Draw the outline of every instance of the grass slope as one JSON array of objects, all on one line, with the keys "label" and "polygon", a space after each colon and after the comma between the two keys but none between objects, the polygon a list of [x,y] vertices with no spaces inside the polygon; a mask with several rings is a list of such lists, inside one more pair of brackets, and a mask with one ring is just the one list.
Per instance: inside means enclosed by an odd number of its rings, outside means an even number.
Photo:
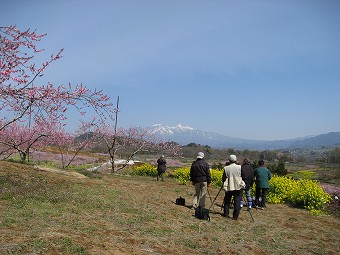
[{"label": "grass slope", "polygon": [[[267,210],[253,210],[254,223],[247,211],[243,210],[237,222],[222,217],[219,205],[223,202],[223,191],[217,198],[210,222],[197,220],[193,215],[194,211],[184,206],[175,205],[175,199],[180,196],[184,197],[190,206],[193,189],[191,185],[184,186],[171,179],[166,179],[165,183],[156,181],[152,178],[120,175],[103,175],[99,178],[90,178],[67,172],[40,170],[24,165],[4,162],[0,162],[0,254],[154,254],[325,254],[340,254],[339,240],[340,234],[340,219],[329,216],[314,216],[304,210],[292,208],[285,205],[268,205]],[[213,200],[219,190],[215,188],[209,188],[210,194]],[[206,206],[211,206],[209,200]]]}]

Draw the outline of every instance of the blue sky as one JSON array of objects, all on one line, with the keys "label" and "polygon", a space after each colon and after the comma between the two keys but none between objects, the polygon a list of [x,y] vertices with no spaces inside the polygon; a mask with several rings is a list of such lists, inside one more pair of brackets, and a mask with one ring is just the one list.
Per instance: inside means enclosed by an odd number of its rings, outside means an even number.
[{"label": "blue sky", "polygon": [[172,126],[179,124],[234,137],[265,140],[286,139],[326,133],[340,130],[340,0],[246,0],[242,1],[162,0],[62,0],[56,1],[34,0],[1,0],[0,25],[15,25],[24,30],[29,28],[48,35],[40,45],[48,56],[64,47],[63,58],[48,68],[40,83],[49,81],[55,84],[82,83],[91,89],[99,89],[112,98],[113,103],[120,97],[119,125],[123,127],[138,126],[147,127],[157,123]]}]

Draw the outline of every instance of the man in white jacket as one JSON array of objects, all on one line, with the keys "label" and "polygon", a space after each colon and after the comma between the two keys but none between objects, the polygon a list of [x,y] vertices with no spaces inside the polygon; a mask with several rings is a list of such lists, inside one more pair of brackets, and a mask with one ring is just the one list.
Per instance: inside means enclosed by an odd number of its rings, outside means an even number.
[{"label": "man in white jacket", "polygon": [[229,218],[229,209],[231,200],[233,197],[234,205],[233,215],[232,219],[237,220],[239,216],[241,208],[240,204],[242,197],[242,190],[245,185],[242,179],[241,174],[241,166],[237,164],[237,157],[234,155],[230,155],[229,160],[230,164],[224,167],[224,171],[223,175],[222,180],[224,184],[225,193],[224,202],[224,216]]}]

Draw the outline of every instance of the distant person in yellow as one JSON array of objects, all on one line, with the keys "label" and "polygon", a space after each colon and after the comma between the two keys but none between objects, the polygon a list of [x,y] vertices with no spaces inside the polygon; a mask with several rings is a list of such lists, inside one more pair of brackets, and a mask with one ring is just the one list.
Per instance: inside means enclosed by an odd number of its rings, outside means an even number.
[{"label": "distant person in yellow", "polygon": [[197,156],[197,159],[192,163],[190,171],[190,180],[195,187],[195,193],[193,199],[193,207],[195,210],[198,206],[205,207],[205,203],[208,185],[209,186],[211,182],[210,165],[205,161],[203,152],[199,152]]}]

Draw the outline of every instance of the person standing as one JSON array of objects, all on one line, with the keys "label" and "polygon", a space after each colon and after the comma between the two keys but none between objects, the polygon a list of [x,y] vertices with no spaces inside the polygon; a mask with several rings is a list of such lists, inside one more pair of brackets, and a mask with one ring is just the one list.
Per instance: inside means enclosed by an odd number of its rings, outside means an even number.
[{"label": "person standing", "polygon": [[232,219],[237,220],[239,216],[241,208],[242,190],[244,187],[244,183],[241,176],[241,166],[236,163],[238,158],[234,155],[230,155],[229,160],[230,164],[224,167],[224,171],[223,173],[222,180],[224,184],[223,186],[225,190],[224,205],[224,209],[223,216],[229,217],[229,209],[231,200],[233,197],[234,205],[233,215]]},{"label": "person standing", "polygon": [[164,183],[164,174],[166,171],[166,161],[164,155],[160,155],[162,156],[157,160],[157,171],[158,173],[157,178],[157,182],[160,178]]},{"label": "person standing", "polygon": [[247,158],[245,158],[241,167],[241,174],[242,178],[245,183],[245,189],[244,189],[247,201],[248,210],[252,208],[252,199],[251,194],[250,192],[254,182],[254,170],[249,159]]},{"label": "person standing", "polygon": [[[256,182],[256,188],[255,201],[256,207],[260,207],[262,209],[266,208],[266,198],[269,188],[269,181],[272,177],[272,175],[270,171],[264,166],[264,162],[262,159],[258,161],[259,167],[255,169],[254,174]],[[261,198],[261,203],[260,200],[260,196]]]},{"label": "person standing", "polygon": [[205,207],[205,203],[207,191],[207,189],[211,182],[210,166],[209,165],[204,158],[204,154],[203,152],[199,152],[197,156],[197,158],[192,164],[190,170],[190,180],[195,187],[195,193],[193,199],[193,207],[195,210],[198,206]]}]

